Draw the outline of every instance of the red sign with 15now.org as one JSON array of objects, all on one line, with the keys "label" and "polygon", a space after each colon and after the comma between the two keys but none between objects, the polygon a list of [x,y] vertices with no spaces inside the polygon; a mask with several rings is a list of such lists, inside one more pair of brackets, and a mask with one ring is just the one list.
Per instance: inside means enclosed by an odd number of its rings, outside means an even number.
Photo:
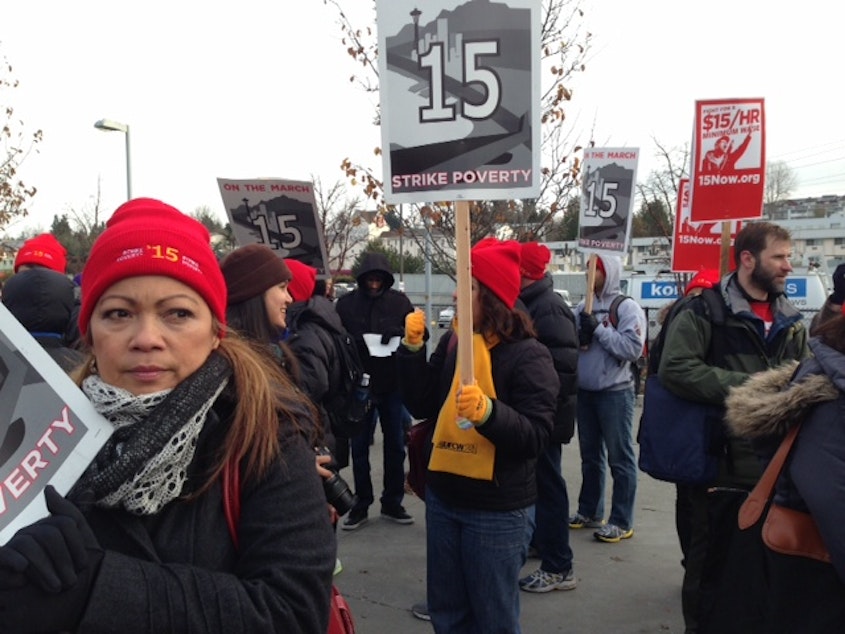
[{"label": "red sign with 15now.org", "polygon": [[691,182],[690,218],[694,222],[758,218],[762,215],[765,163],[765,121],[763,99],[726,99],[696,102],[693,167]]}]

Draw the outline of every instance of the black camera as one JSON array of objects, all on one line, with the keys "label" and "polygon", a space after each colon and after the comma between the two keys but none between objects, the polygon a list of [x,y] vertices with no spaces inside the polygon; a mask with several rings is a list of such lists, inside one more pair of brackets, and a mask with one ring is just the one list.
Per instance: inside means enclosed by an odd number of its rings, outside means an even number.
[{"label": "black camera", "polygon": [[[332,472],[332,476],[328,478],[323,478],[323,486],[325,495],[327,500],[335,509],[340,516],[344,515],[353,508],[357,501],[357,497],[351,490],[346,481],[338,474],[337,466],[332,456],[332,461],[322,466]],[[317,455],[324,455],[333,456],[327,447],[316,448]]]}]

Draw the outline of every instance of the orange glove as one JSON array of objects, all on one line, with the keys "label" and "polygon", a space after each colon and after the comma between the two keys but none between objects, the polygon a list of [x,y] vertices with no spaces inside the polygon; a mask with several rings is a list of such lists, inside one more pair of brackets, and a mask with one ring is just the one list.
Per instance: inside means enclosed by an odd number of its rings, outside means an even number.
[{"label": "orange glove", "polygon": [[406,346],[413,349],[417,349],[422,346],[425,329],[426,319],[425,312],[417,307],[413,312],[406,315],[405,320],[405,334],[403,342]]},{"label": "orange glove", "polygon": [[492,412],[492,400],[476,385],[462,385],[457,392],[456,399],[457,415],[470,421],[474,426],[479,426],[485,423]]}]

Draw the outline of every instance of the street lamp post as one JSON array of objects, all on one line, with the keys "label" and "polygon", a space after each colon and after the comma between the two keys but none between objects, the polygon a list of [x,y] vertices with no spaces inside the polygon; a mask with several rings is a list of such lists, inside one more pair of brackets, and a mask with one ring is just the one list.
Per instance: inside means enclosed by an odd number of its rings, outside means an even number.
[{"label": "street lamp post", "polygon": [[94,125],[95,128],[106,131],[116,131],[123,132],[125,136],[126,170],[127,196],[127,201],[132,199],[131,171],[130,150],[130,140],[129,125],[108,119],[100,119]]}]

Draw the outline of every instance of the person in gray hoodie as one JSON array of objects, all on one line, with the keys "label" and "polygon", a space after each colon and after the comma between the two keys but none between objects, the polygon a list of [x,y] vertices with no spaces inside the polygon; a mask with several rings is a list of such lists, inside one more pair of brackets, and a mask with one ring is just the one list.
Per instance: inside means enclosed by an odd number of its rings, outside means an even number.
[{"label": "person in gray hoodie", "polygon": [[[637,467],[632,430],[635,397],[631,365],[642,353],[646,328],[644,310],[631,298],[616,305],[616,315],[611,319],[611,306],[615,298],[620,295],[621,260],[616,256],[597,256],[592,311],[587,313],[583,299],[575,309],[581,348],[578,359],[577,429],[582,465],[582,479],[577,512],[569,518],[570,528],[596,528],[594,535],[598,541],[613,543],[632,537],[637,477]],[[606,464],[609,464],[613,483],[611,512],[608,521],[604,520],[604,495]]]}]

